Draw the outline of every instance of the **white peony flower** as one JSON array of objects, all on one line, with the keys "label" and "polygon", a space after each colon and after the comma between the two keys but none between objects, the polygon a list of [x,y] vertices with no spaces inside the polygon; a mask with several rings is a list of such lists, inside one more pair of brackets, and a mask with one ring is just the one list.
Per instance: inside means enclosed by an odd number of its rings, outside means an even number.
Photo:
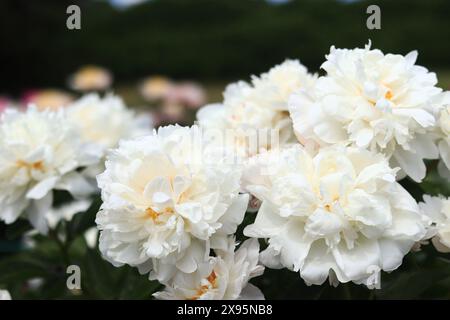
[{"label": "white peony flower", "polygon": [[83,91],[87,91],[104,90],[110,87],[113,81],[113,77],[111,73],[106,69],[98,66],[92,65],[86,65],[81,68],[74,73],[69,79],[69,86],[74,90]]},{"label": "white peony flower", "polygon": [[67,112],[70,119],[74,122],[81,132],[84,139],[89,142],[94,143],[105,149],[116,147],[120,139],[130,138],[151,133],[151,125],[149,121],[143,118],[136,117],[133,111],[129,110],[118,96],[106,95],[103,99],[97,94],[88,94],[75,102],[68,107]]},{"label": "white peony flower", "polygon": [[245,187],[252,194],[263,201],[254,223],[245,228],[244,234],[250,237],[268,238],[269,247],[261,253],[261,261],[267,266],[273,268],[285,268],[298,272],[307,284],[322,284],[330,274],[331,281],[335,276],[339,282],[353,281],[373,286],[379,270],[391,271],[400,266],[403,257],[425,233],[417,203],[395,180],[396,170],[389,167],[388,162],[383,156],[361,149],[335,146],[321,149],[314,157],[297,145],[280,151],[273,151],[252,159],[246,172]]},{"label": "white peony flower", "polygon": [[202,241],[207,241],[212,248],[222,248],[226,243],[225,236],[234,233],[238,225],[242,221],[248,202],[248,195],[239,195],[241,170],[230,161],[224,153],[214,147],[208,148],[199,128],[195,126],[191,128],[174,126],[161,128],[152,135],[143,138],[122,142],[119,148],[113,151],[107,159],[105,172],[98,177],[98,183],[102,193],[103,204],[96,220],[101,233],[100,238],[100,249],[105,257],[116,265],[127,264],[140,267],[142,273],[154,269],[150,277],[161,279],[168,277],[176,268],[189,273],[196,270],[196,261],[203,261],[208,246],[202,251]]},{"label": "white peony flower", "polygon": [[288,99],[293,92],[302,88],[305,89],[311,88],[314,84],[317,77],[308,73],[307,68],[297,60],[285,60],[283,63],[272,68],[266,73],[264,73],[259,77],[252,76],[252,81],[253,87],[259,89],[260,93],[264,94],[264,99],[268,99],[266,103],[270,103],[270,108],[284,111],[288,111]]},{"label": "white peony flower", "polygon": [[428,195],[424,195],[424,202],[418,203],[422,211],[429,219],[428,232],[424,239],[428,239],[432,238],[432,242],[437,250],[441,252],[450,252],[450,198],[438,197],[432,197]]},{"label": "white peony flower", "polygon": [[10,293],[6,290],[0,290],[0,300],[12,300]]},{"label": "white peony flower", "polygon": [[236,252],[234,252],[236,244],[234,238],[230,238],[229,248],[224,251],[218,250],[216,257],[210,257],[204,262],[200,264],[196,272],[187,274],[181,272],[177,273],[170,283],[166,285],[166,290],[153,294],[157,299],[172,300],[234,300],[238,299],[255,300],[263,300],[264,296],[258,288],[248,282],[252,278],[263,274],[265,268],[258,264],[259,248],[259,242],[255,239],[249,239],[244,242]]},{"label": "white peony flower", "polygon": [[423,67],[416,65],[417,52],[412,52],[405,56],[390,54],[384,54],[379,50],[370,50],[370,43],[363,49],[336,49],[332,47],[326,62],[321,66],[328,74],[318,79],[313,90],[299,92],[291,97],[289,107],[294,124],[294,130],[301,143],[313,142],[320,146],[338,143],[350,144],[384,154],[389,158],[393,166],[400,166],[402,170],[414,180],[419,182],[425,177],[426,169],[423,159],[434,159],[438,157],[438,151],[431,134],[427,134],[435,127],[436,119],[434,114],[441,103],[441,89],[436,87],[437,82],[436,75]]},{"label": "white peony flower", "polygon": [[259,77],[252,77],[252,84],[242,81],[229,85],[224,92],[224,100],[222,104],[214,104],[208,105],[199,110],[197,117],[200,126],[207,129],[216,130],[219,137],[214,139],[222,139],[226,145],[233,146],[238,155],[245,158],[253,155],[263,150],[273,149],[288,142],[293,135],[292,126],[287,107],[288,99],[291,93],[298,89],[311,87],[315,80],[315,76],[310,75],[305,67],[296,60],[286,60],[285,62],[273,68]]},{"label": "white peony flower", "polygon": [[437,129],[438,127],[438,146],[440,154],[442,161],[440,164],[440,171],[441,175],[445,176],[450,180],[450,92],[445,92],[444,96],[447,101],[445,102],[445,106],[440,110],[439,115]]},{"label": "white peony flower", "polygon": [[48,111],[39,111],[30,106],[24,114],[13,110],[9,110],[2,114],[0,126],[0,219],[9,224],[14,222],[22,215],[28,218],[33,226],[42,233],[46,233],[48,229],[46,216],[52,205],[53,194],[52,189],[65,190],[71,193],[76,198],[85,197],[95,190],[77,170],[84,167],[97,164],[99,157],[96,149],[82,143],[77,130],[70,124],[62,110],[56,112]]}]

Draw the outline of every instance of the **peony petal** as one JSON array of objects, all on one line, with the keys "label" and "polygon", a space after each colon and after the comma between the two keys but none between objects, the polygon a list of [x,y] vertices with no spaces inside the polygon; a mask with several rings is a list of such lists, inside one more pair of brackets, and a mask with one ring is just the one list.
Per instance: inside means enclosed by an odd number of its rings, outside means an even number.
[{"label": "peony petal", "polygon": [[248,283],[243,289],[240,296],[238,300],[265,300],[265,298],[261,290],[252,284]]},{"label": "peony petal", "polygon": [[383,270],[388,271],[392,271],[396,269],[401,265],[403,258],[410,250],[414,243],[414,241],[410,240],[394,240],[385,238],[378,241],[379,246],[381,255],[381,265]]},{"label": "peony petal", "polygon": [[353,248],[348,249],[345,244],[342,244],[333,249],[332,252],[336,262],[340,269],[348,278],[356,280],[366,278],[370,273],[369,267],[374,266],[379,266],[380,262],[380,250],[377,241],[360,237]]},{"label": "peony petal", "polygon": [[58,177],[50,177],[44,180],[43,180],[38,183],[32,188],[27,192],[26,197],[30,199],[34,199],[38,200],[41,199],[46,196],[49,192],[51,190],[54,188],[59,179]]},{"label": "peony petal", "polygon": [[264,201],[261,206],[256,218],[254,224],[247,226],[244,230],[244,235],[248,237],[262,238],[266,238],[272,236],[278,235],[281,231],[283,227],[287,222],[287,219],[281,218],[277,212],[278,210],[272,206],[266,201]]},{"label": "peony petal", "polygon": [[426,167],[420,155],[405,150],[399,147],[395,150],[394,156],[396,160],[407,175],[417,182],[421,182],[424,177],[425,177],[426,173]]},{"label": "peony petal", "polygon": [[76,198],[82,198],[87,196],[91,194],[96,191],[96,190],[92,184],[88,182],[89,181],[78,172],[71,172],[61,178],[55,187],[56,189],[65,190],[72,194]]},{"label": "peony petal", "polygon": [[27,215],[30,222],[36,230],[38,230],[42,234],[46,235],[48,232],[48,227],[46,217],[47,212],[49,211],[52,205],[53,199],[53,195],[50,191],[46,196],[42,198],[37,200],[33,200],[31,206],[27,208]]},{"label": "peony petal", "polygon": [[231,234],[235,232],[238,226],[242,221],[248,206],[249,198],[249,194],[240,194],[234,201],[227,210],[224,214],[219,221],[222,225],[222,228],[216,232],[226,234]]}]

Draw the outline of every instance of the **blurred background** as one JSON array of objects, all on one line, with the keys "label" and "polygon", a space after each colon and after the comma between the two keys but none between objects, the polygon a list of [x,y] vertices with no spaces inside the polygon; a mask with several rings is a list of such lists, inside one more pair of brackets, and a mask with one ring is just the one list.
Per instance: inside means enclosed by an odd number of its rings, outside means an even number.
[{"label": "blurred background", "polygon": [[[139,108],[155,109],[155,101],[165,98],[164,106],[156,116],[160,122],[191,122],[195,113],[182,110],[187,105],[191,110],[207,102],[219,101],[226,83],[240,79],[249,79],[251,74],[259,74],[287,58],[300,59],[312,72],[317,72],[332,44],[338,47],[362,47],[371,39],[374,46],[388,52],[405,54],[416,48],[419,52],[419,63],[437,72],[441,87],[450,87],[450,60],[448,54],[450,47],[450,2],[445,0],[399,0],[395,1],[321,0],[89,0],[82,1],[69,0],[2,0],[0,4],[1,48],[0,104],[10,101],[42,101],[51,105],[52,99],[69,99],[83,91],[96,90],[112,91],[123,96],[128,105]],[[371,4],[378,4],[381,9],[381,30],[367,30],[366,25],[366,7]],[[81,9],[81,30],[67,30],[66,25],[66,7],[76,3]]]}]

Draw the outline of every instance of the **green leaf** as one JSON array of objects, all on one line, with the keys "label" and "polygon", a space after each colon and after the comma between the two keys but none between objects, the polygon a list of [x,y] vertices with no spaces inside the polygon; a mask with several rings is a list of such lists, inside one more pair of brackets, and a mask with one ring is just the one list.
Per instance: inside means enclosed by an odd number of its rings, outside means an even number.
[{"label": "green leaf", "polygon": [[35,252],[25,252],[4,258],[0,262],[0,283],[10,284],[19,283],[23,283],[27,280],[37,277],[47,277],[54,269],[52,264],[44,257]]},{"label": "green leaf", "polygon": [[163,287],[156,281],[150,281],[147,275],[140,275],[135,268],[127,266],[115,267],[102,258],[98,250],[89,249],[85,257],[82,269],[82,286],[83,292],[86,297],[97,299],[150,299],[153,293]]}]

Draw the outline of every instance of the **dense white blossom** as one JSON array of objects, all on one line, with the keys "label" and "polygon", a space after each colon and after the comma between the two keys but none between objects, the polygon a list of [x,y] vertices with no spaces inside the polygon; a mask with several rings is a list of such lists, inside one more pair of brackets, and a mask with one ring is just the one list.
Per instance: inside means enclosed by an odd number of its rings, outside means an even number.
[{"label": "dense white blossom", "polygon": [[254,223],[244,230],[245,235],[258,238],[268,238],[269,246],[261,254],[262,263],[271,268],[286,268],[299,272],[301,277],[309,284],[322,284],[330,274],[330,281],[336,278],[340,282],[352,281],[372,286],[376,284],[378,270],[392,271],[400,265],[403,257],[425,233],[418,205],[404,188],[395,181],[396,170],[390,168],[385,157],[362,149],[336,146],[322,148],[314,157],[299,146],[294,146],[281,151],[275,151],[253,158],[246,173],[245,184],[247,190],[263,202]]},{"label": "dense white blossom", "polygon": [[313,90],[304,90],[292,95],[289,105],[296,135],[303,144],[314,143],[320,146],[338,143],[350,144],[382,153],[388,157],[393,166],[400,166],[404,173],[416,181],[420,181],[425,177],[426,169],[423,159],[434,159],[438,157],[438,151],[431,133],[437,121],[435,114],[442,103],[441,89],[436,87],[437,81],[436,75],[421,66],[415,65],[418,52],[414,51],[405,56],[393,54],[384,54],[379,50],[370,50],[370,44],[363,49],[337,49],[332,47],[326,61],[321,66],[328,73],[317,80]]},{"label": "dense white blossom", "polygon": [[290,141],[293,136],[292,124],[288,111],[288,99],[291,93],[298,89],[311,87],[315,80],[315,76],[309,74],[306,68],[296,60],[288,60],[258,77],[254,76],[251,84],[243,81],[231,84],[225,90],[223,103],[207,105],[198,112],[197,116],[200,126],[207,129],[214,130],[224,144],[233,146],[237,154],[245,158],[253,155],[263,150],[273,149]]},{"label": "dense white blossom", "polygon": [[248,202],[248,195],[239,195],[241,171],[232,161],[228,161],[226,152],[213,146],[208,147],[198,127],[190,127],[169,126],[160,128],[151,135],[123,142],[108,156],[105,172],[98,176],[98,183],[102,193],[103,204],[96,220],[101,233],[100,238],[100,249],[105,257],[116,265],[127,264],[139,267],[142,272],[153,270],[151,278],[165,279],[178,269],[189,273],[195,271],[198,261],[203,262],[204,256],[209,254],[208,247],[221,248],[226,245],[226,236],[234,233],[243,218]]},{"label": "dense white blossom", "polygon": [[227,250],[217,250],[217,255],[209,258],[200,264],[197,271],[188,274],[180,272],[176,274],[172,280],[166,286],[166,290],[153,294],[157,299],[178,300],[230,300],[243,299],[260,300],[265,298],[258,288],[248,282],[252,278],[261,275],[264,271],[264,267],[258,264],[259,248],[259,242],[255,239],[250,239],[245,241],[235,253],[235,245],[234,238],[230,237]]},{"label": "dense white blossom", "polygon": [[35,107],[30,107],[23,113],[13,110],[8,110],[2,114],[0,126],[0,219],[9,224],[17,220],[21,215],[29,219],[32,225],[43,234],[48,231],[47,214],[52,206],[54,189],[67,191],[77,198],[83,198],[95,190],[94,186],[90,185],[78,169],[97,164],[100,156],[97,149],[83,143],[76,128],[70,123],[62,110],[54,112],[49,110],[39,111]]},{"label": "dense white blossom", "polygon": [[142,117],[137,117],[133,111],[127,108],[120,97],[112,95],[107,95],[102,98],[97,94],[89,94],[84,96],[69,106],[67,109],[68,116],[79,129],[84,139],[89,142],[94,143],[104,149],[117,147],[119,140],[149,134],[151,131],[150,120]]}]

